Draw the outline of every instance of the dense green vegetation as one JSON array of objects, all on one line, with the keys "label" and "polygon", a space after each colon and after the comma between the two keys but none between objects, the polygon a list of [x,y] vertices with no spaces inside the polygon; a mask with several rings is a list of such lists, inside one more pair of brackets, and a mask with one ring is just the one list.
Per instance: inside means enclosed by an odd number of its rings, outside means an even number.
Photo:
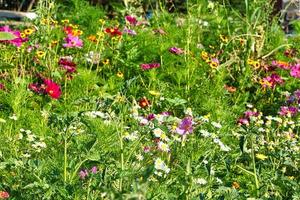
[{"label": "dense green vegetation", "polygon": [[37,9],[38,17],[30,27],[0,27],[0,47],[0,199],[191,199],[300,199],[299,172],[300,151],[299,138],[299,105],[300,101],[299,82],[300,75],[299,52],[299,37],[286,38],[276,18],[271,19],[272,8],[262,0],[244,1],[239,9],[222,2],[199,0],[186,2],[186,14],[179,12],[168,13],[163,2],[158,1],[151,13],[146,13],[142,4],[128,2],[127,7],[118,5],[110,16],[100,7],[89,5],[86,1],[74,0],[64,3],[57,3],[47,0],[40,0]]}]

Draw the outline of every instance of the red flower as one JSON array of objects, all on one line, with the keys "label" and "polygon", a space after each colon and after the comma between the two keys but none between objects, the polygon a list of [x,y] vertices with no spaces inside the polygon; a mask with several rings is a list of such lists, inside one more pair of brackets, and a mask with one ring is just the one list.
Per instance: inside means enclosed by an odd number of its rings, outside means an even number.
[{"label": "red flower", "polygon": [[112,36],[121,36],[122,34],[122,32],[117,28],[107,28],[106,27],[105,32],[111,35]]},{"label": "red flower", "polygon": [[44,83],[46,86],[45,90],[46,92],[51,98],[56,99],[60,98],[61,94],[60,86],[56,83],[49,79],[45,79],[44,82]]},{"label": "red flower", "polygon": [[8,192],[4,191],[0,191],[0,199],[8,199],[10,196]]}]

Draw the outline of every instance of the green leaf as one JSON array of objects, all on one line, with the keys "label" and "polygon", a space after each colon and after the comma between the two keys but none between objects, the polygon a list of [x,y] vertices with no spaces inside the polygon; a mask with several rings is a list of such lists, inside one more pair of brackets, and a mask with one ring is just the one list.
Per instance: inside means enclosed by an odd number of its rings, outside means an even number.
[{"label": "green leaf", "polygon": [[0,41],[8,40],[12,40],[17,38],[14,34],[7,32],[0,32]]}]

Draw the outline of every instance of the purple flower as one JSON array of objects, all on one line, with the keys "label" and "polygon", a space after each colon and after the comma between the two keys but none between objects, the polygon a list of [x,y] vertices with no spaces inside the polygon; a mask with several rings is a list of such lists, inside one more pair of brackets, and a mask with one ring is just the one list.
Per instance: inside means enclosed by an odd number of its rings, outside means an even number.
[{"label": "purple flower", "polygon": [[300,90],[299,89],[295,91],[294,90],[294,94],[299,100],[300,98]]},{"label": "purple flower", "polygon": [[298,108],[292,106],[288,107],[286,106],[282,106],[280,109],[279,115],[280,114],[282,116],[289,116],[287,115],[295,116],[298,112]]},{"label": "purple flower", "polygon": [[90,169],[90,171],[92,174],[96,174],[98,169],[96,168],[98,167],[94,166]]},{"label": "purple flower", "polygon": [[296,65],[291,67],[290,75],[296,78],[300,78],[300,64],[296,64]]},{"label": "purple flower", "polygon": [[67,42],[64,44],[63,43],[63,47],[68,48],[75,48],[73,47],[81,48],[83,45],[83,43],[81,39],[80,40],[78,36],[74,36],[70,34],[69,33],[65,39],[63,39]]},{"label": "purple flower", "polygon": [[147,70],[155,68],[159,68],[160,67],[160,63],[150,63],[148,64],[141,64],[140,66],[142,70]]},{"label": "purple flower", "polygon": [[182,120],[180,123],[178,128],[176,128],[176,132],[181,135],[184,135],[189,134],[193,132],[193,122],[192,117],[188,116],[189,117],[186,117],[183,119]]},{"label": "purple flower", "polygon": [[88,171],[85,169],[86,170],[81,170],[79,173],[79,175],[80,179],[84,180],[88,175]]},{"label": "purple flower", "polygon": [[123,33],[125,33],[129,35],[133,36],[137,34],[135,31],[130,29],[124,28]]},{"label": "purple flower", "polygon": [[150,121],[154,119],[155,119],[155,114],[151,113],[153,114],[149,114],[147,117],[147,120]]},{"label": "purple flower", "polygon": [[171,47],[169,50],[169,52],[176,55],[180,55],[184,53],[184,52],[181,48],[175,47]]}]

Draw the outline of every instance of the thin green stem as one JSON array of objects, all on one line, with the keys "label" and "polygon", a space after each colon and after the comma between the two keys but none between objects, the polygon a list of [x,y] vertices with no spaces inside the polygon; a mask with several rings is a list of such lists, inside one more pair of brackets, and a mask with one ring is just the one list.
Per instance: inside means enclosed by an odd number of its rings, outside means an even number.
[{"label": "thin green stem", "polygon": [[67,180],[67,140],[65,137],[64,142],[64,181],[66,184]]}]

